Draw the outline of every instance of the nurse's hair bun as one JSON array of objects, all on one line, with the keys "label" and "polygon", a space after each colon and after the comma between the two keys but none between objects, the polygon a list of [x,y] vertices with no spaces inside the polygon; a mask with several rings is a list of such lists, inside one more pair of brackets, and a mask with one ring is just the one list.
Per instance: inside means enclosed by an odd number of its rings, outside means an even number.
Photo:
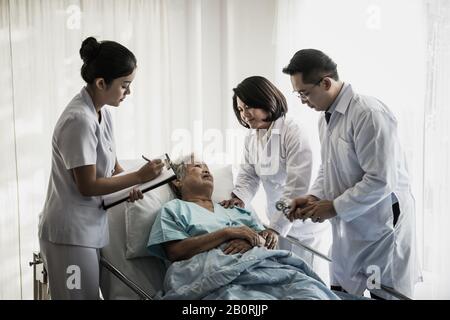
[{"label": "nurse's hair bun", "polygon": [[128,49],[122,45],[114,41],[106,40],[99,42],[93,37],[88,37],[83,41],[79,52],[83,62],[81,69],[81,75],[87,84],[93,84],[96,78],[103,78],[107,86],[110,85],[114,79],[132,74],[136,67],[137,61],[133,53]]},{"label": "nurse's hair bun", "polygon": [[79,52],[84,64],[88,64],[91,61],[97,57],[100,50],[100,43],[93,37],[88,37],[83,41]]}]

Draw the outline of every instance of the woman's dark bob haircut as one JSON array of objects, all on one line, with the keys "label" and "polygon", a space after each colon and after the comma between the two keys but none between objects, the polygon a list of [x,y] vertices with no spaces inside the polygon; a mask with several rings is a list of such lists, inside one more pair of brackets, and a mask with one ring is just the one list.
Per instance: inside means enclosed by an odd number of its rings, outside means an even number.
[{"label": "woman's dark bob haircut", "polygon": [[250,128],[248,124],[243,121],[238,108],[237,99],[238,98],[249,108],[257,108],[266,111],[270,115],[263,121],[272,122],[283,116],[287,113],[288,109],[287,103],[285,98],[281,91],[274,86],[270,81],[263,77],[259,76],[253,76],[245,79],[235,88],[233,89],[234,93],[232,100],[233,100],[233,109],[239,123],[246,128]]},{"label": "woman's dark bob haircut", "polygon": [[98,42],[94,37],[88,37],[83,42],[79,52],[84,64],[81,68],[81,76],[87,84],[92,84],[96,78],[104,78],[106,85],[110,85],[114,79],[130,75],[135,69],[137,65],[137,62],[136,58],[132,52],[122,45],[113,41],[106,41]]}]

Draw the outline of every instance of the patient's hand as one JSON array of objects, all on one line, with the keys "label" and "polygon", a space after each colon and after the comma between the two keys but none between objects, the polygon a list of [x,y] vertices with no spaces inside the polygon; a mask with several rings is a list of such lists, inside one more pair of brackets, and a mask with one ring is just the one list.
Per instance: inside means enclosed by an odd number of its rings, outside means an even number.
[{"label": "patient's hand", "polygon": [[265,247],[267,247],[269,249],[274,249],[276,246],[278,242],[278,234],[275,230],[271,229],[267,229],[265,230],[264,230],[259,233],[265,240]]},{"label": "patient's hand", "polygon": [[226,228],[228,233],[228,239],[240,239],[248,241],[252,246],[264,246],[265,242],[265,239],[258,234],[257,232],[250,228],[246,226],[242,226],[240,227],[232,227]]},{"label": "patient's hand", "polygon": [[229,254],[244,253],[252,249],[252,245],[247,241],[242,239],[234,239],[229,242],[226,246],[223,251],[225,254]]}]

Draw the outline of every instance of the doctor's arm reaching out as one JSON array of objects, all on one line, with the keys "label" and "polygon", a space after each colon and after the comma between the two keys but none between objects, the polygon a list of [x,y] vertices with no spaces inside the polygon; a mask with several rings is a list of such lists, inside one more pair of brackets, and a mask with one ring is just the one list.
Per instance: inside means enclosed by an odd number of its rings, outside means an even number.
[{"label": "doctor's arm reaching out", "polygon": [[325,200],[321,200],[316,197],[312,195],[307,195],[306,197],[302,197],[296,198],[291,202],[291,208],[288,214],[288,220],[293,221],[296,219],[301,219],[304,221],[309,218],[314,222],[318,222],[321,223],[328,219],[335,217],[337,215],[335,209],[333,205],[333,201]]},{"label": "doctor's arm reaching out", "polygon": [[231,193],[231,197],[230,199],[221,201],[220,204],[221,205],[226,208],[232,208],[235,206],[237,206],[243,208],[245,207],[245,203],[238,197],[233,193]]},{"label": "doctor's arm reaching out", "polygon": [[[74,180],[80,193],[84,196],[99,196],[115,192],[131,186],[147,182],[157,177],[161,172],[164,165],[159,159],[147,163],[138,170],[128,174],[106,178],[96,176],[96,165],[88,165],[79,167],[72,169]],[[141,198],[142,194],[136,190],[133,190],[130,194],[131,201]],[[115,170],[122,169],[116,160]]]}]

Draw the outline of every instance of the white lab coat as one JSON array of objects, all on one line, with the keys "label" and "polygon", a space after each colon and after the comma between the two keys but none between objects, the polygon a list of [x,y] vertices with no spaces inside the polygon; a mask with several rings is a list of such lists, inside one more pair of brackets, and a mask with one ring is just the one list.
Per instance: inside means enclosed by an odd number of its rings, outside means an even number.
[{"label": "white lab coat", "polygon": [[[389,109],[381,102],[374,98],[355,94],[350,85],[345,84],[336,100],[329,109],[333,111],[328,126],[323,115],[319,122],[322,161],[318,176],[309,193],[321,199],[332,200],[338,216],[331,219],[333,234],[331,276],[331,284],[339,285],[349,292],[355,294],[362,294],[366,286],[366,278],[376,279],[378,275],[382,284],[393,288],[407,296],[413,296],[414,285],[421,277],[415,250],[415,216],[414,199],[411,192],[405,158],[401,150],[397,133],[397,121]],[[401,212],[395,227],[393,225],[393,214],[392,205],[398,201]]]},{"label": "white lab coat", "polygon": [[315,224],[308,220],[304,222],[298,220],[292,223],[281,213],[276,210],[275,203],[280,199],[288,201],[307,193],[310,184],[312,165],[312,154],[306,134],[290,119],[282,117],[273,122],[269,130],[251,130],[245,139],[243,163],[238,174],[236,184],[233,193],[248,205],[256,193],[261,182],[265,191],[267,200],[266,207],[266,213],[270,222],[270,226],[284,237],[288,234],[300,240],[315,238],[329,227],[328,223],[320,224]]}]

